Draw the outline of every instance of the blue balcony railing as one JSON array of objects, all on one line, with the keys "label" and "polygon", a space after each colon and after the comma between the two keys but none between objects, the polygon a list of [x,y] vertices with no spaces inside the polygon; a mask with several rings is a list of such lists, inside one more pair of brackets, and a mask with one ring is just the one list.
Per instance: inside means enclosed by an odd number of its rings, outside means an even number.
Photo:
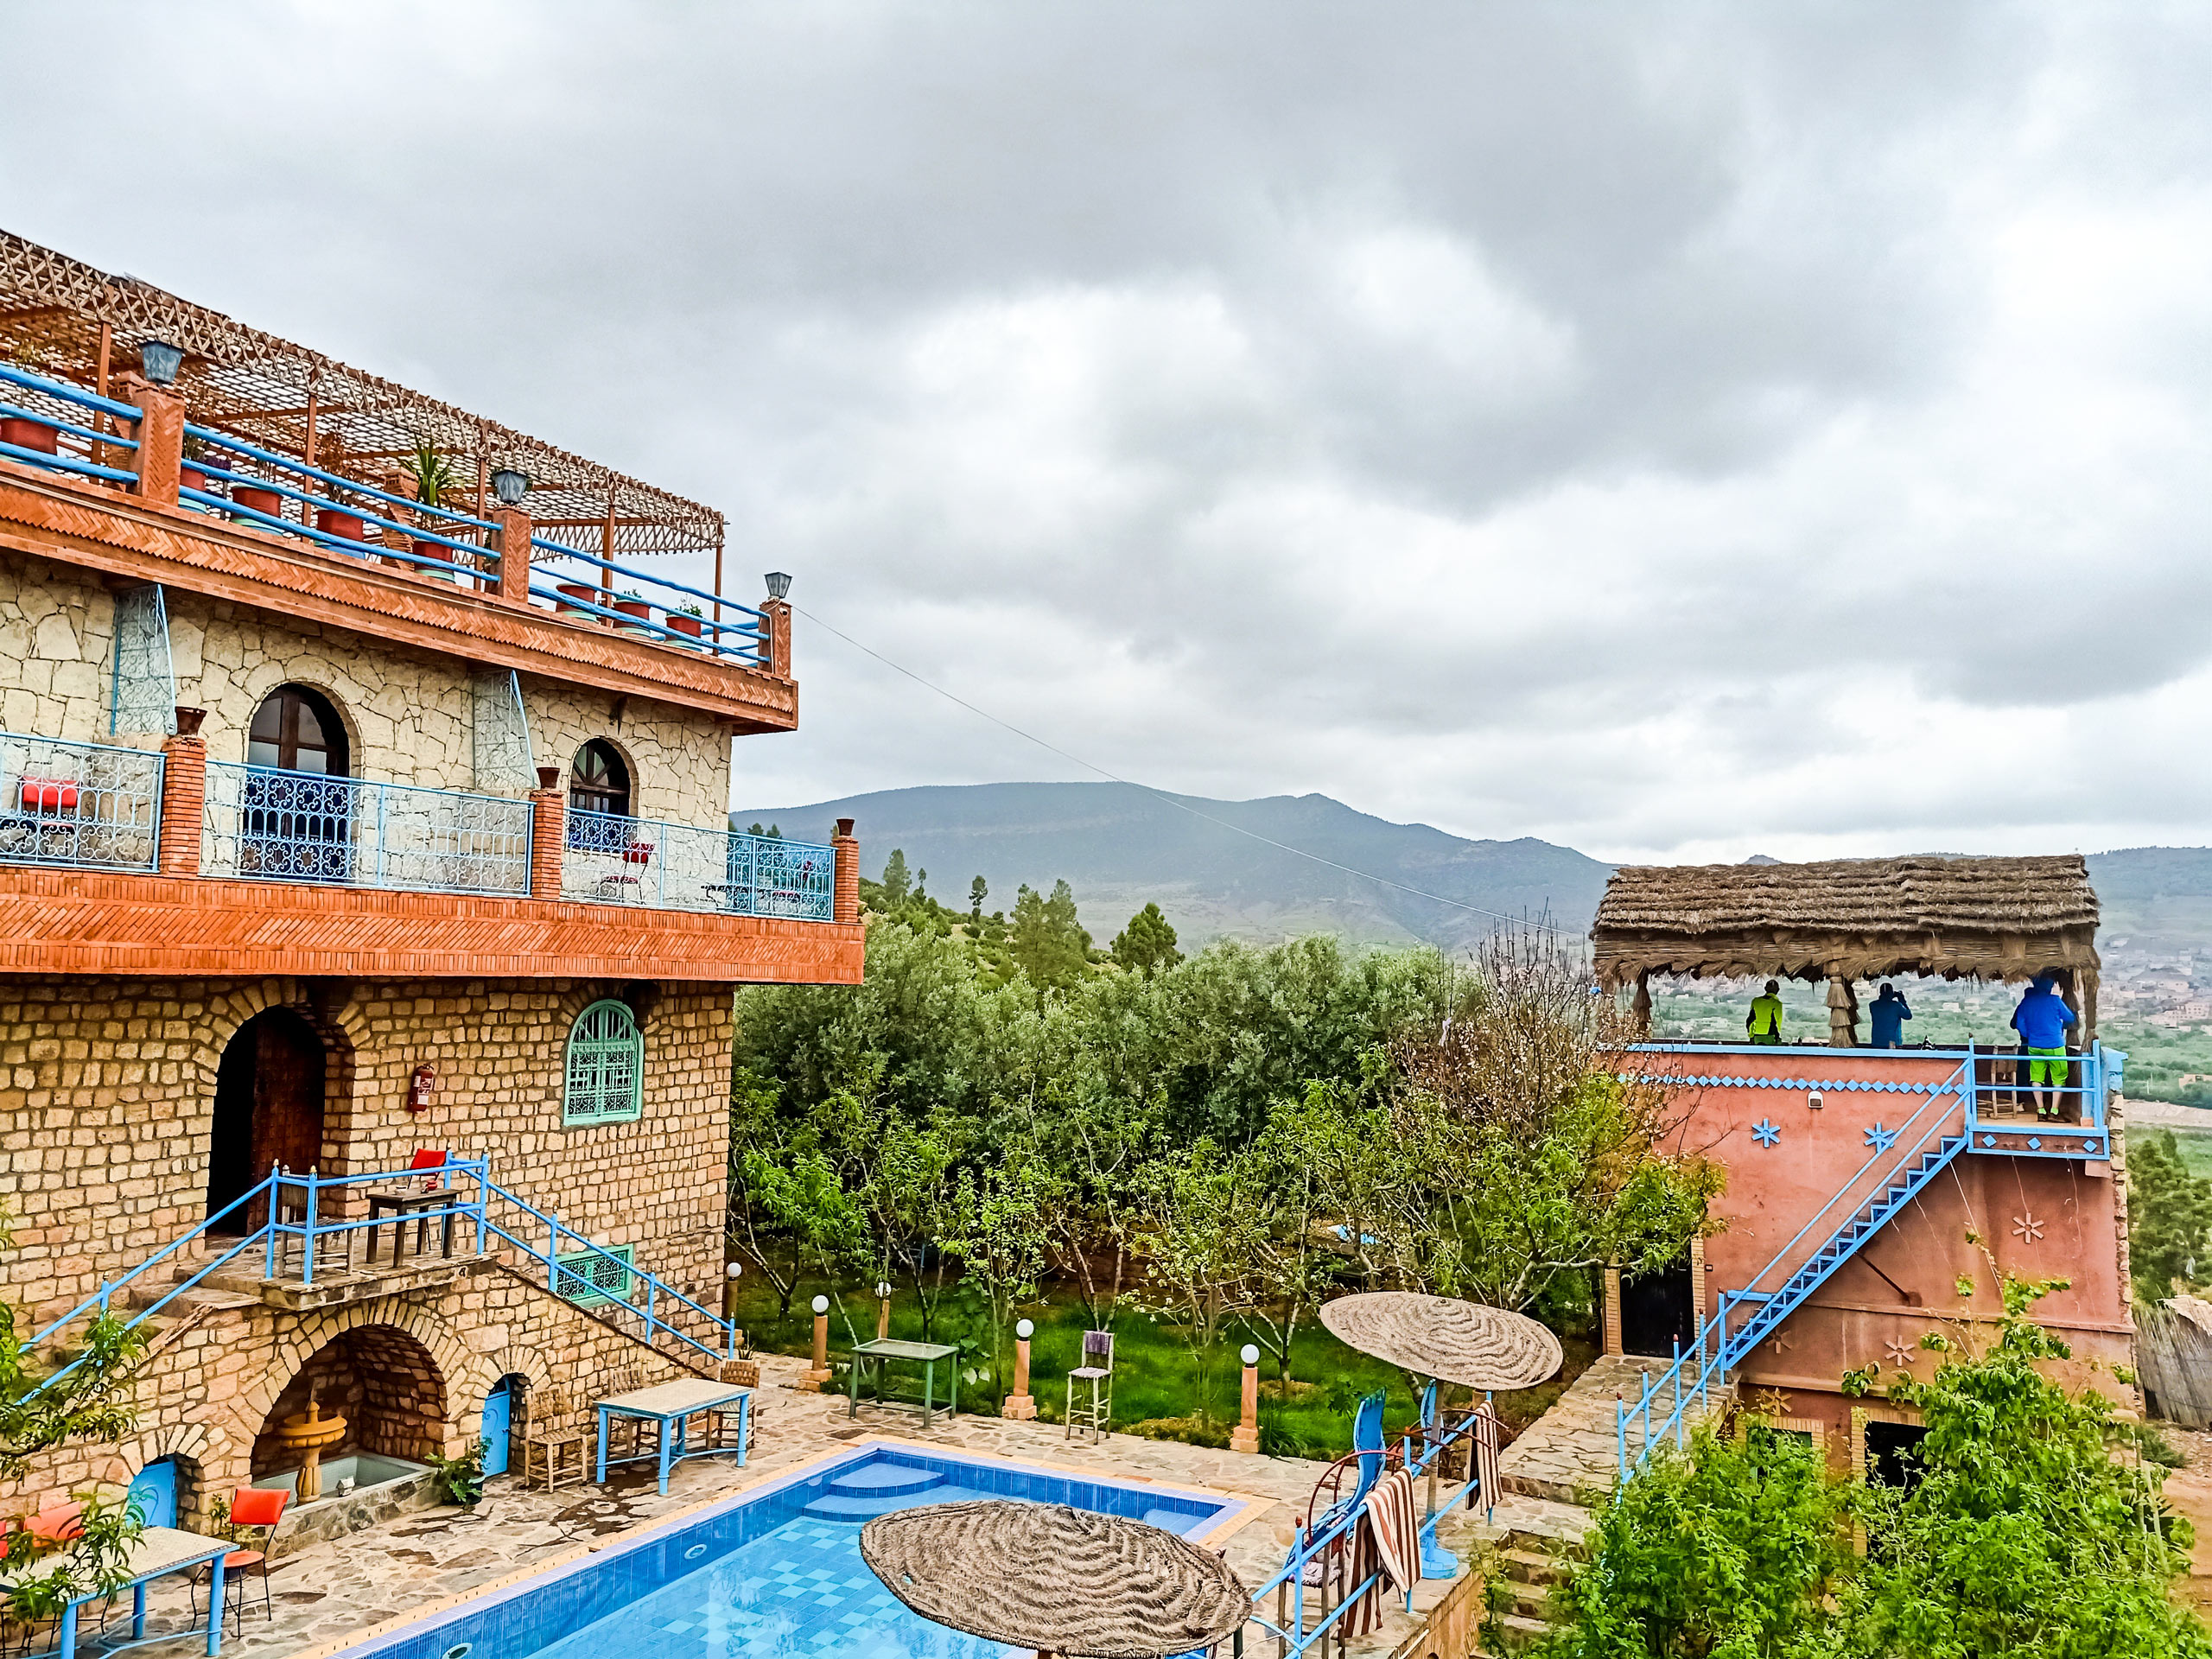
[{"label": "blue balcony railing", "polygon": [[99,423],[107,422],[137,424],[141,416],[136,406],[104,397],[80,387],[0,363],[0,421],[29,423],[9,427],[12,436],[0,442],[0,457],[52,470],[127,486],[137,481],[137,472],[130,466],[137,448],[137,442]]},{"label": "blue balcony railing", "polygon": [[0,732],[0,862],[150,872],[156,868],[163,757],[158,753]]},{"label": "blue balcony railing", "polygon": [[[721,596],[600,558],[544,537],[532,537],[533,558],[569,560],[601,574],[587,582],[547,584],[533,579],[529,590],[532,596],[554,602],[558,612],[594,620],[661,644],[702,651],[722,660],[754,667],[768,666],[768,633],[764,613]],[[615,576],[643,588],[616,590],[610,584]],[[702,606],[734,619],[717,621]],[[658,606],[663,620],[655,622],[650,613]]]},{"label": "blue balcony railing", "polygon": [[564,899],[627,903],[655,907],[823,921],[834,919],[834,851],[825,846],[585,810],[569,812],[562,875]]},{"label": "blue balcony railing", "polygon": [[529,890],[531,808],[526,800],[210,761],[207,766],[200,873],[211,876],[361,886],[381,889],[525,896]]}]

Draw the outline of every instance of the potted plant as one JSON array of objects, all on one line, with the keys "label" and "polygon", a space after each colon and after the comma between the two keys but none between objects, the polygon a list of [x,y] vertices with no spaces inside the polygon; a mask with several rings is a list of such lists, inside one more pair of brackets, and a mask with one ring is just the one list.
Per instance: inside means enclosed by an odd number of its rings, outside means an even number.
[{"label": "potted plant", "polygon": [[[651,622],[651,606],[635,589],[625,590],[613,601],[611,608],[624,616],[642,622]],[[634,626],[626,622],[615,624],[620,631],[636,633],[647,633],[649,630]]]},{"label": "potted plant", "polygon": [[[274,518],[282,518],[283,499],[275,490],[234,481],[229,492],[229,498],[235,508]],[[243,516],[238,512],[233,512],[233,518]]]},{"label": "potted plant", "polygon": [[601,604],[599,589],[587,584],[569,582],[556,583],[557,593],[575,603],[563,603],[557,607],[560,613],[573,614],[599,620],[582,607]]},{"label": "potted plant", "polygon": [[220,457],[211,456],[205,441],[188,434],[183,440],[180,478],[181,486],[206,493],[211,486],[210,467],[226,471]]},{"label": "potted plant", "polygon": [[670,643],[682,644],[685,639],[696,640],[702,636],[702,613],[696,605],[687,605],[680,610],[666,612],[665,623],[668,628],[681,638]]},{"label": "potted plant", "polygon": [[59,428],[46,422],[26,416],[0,416],[0,442],[22,448],[52,454],[58,453]]},{"label": "potted plant", "polygon": [[365,525],[361,516],[350,509],[351,496],[337,486],[330,485],[324,487],[324,499],[334,505],[317,508],[315,514],[315,527],[325,534],[355,541],[365,541],[366,537]]},{"label": "potted plant", "polygon": [[[423,506],[435,508],[445,505],[458,486],[450,462],[430,441],[418,442],[402,470],[413,486],[415,499]],[[413,540],[412,550],[418,558],[438,561],[439,566],[412,566],[420,574],[439,576],[449,581],[458,579],[453,566],[454,551],[440,541],[419,537]],[[423,515],[423,528],[432,529],[440,522]]]},{"label": "potted plant", "polygon": [[485,1477],[481,1467],[486,1443],[480,1437],[472,1442],[460,1459],[448,1459],[431,1452],[427,1459],[435,1473],[438,1484],[450,1502],[471,1509],[482,1498]]}]

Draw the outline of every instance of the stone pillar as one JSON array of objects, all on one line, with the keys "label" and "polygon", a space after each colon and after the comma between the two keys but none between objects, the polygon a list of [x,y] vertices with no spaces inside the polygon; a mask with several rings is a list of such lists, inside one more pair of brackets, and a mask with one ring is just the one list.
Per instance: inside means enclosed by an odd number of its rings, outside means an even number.
[{"label": "stone pillar", "polygon": [[857,924],[860,918],[858,843],[853,834],[854,819],[838,819],[832,843],[835,856],[833,917],[837,923]]},{"label": "stone pillar", "polygon": [[138,448],[132,454],[132,465],[138,477],[131,493],[152,504],[175,506],[179,501],[185,417],[182,399],[172,390],[153,385],[137,374],[126,373],[118,380],[123,398],[136,404],[141,411],[136,435]]},{"label": "stone pillar", "polygon": [[1257,1404],[1257,1366],[1260,1355],[1257,1346],[1247,1344],[1242,1350],[1241,1416],[1238,1427],[1232,1432],[1230,1448],[1233,1452],[1256,1454],[1260,1449],[1256,1416]]},{"label": "stone pillar", "polygon": [[531,517],[520,508],[503,506],[494,508],[491,517],[499,528],[499,557],[498,594],[504,600],[520,605],[527,605],[532,524]]},{"label": "stone pillar", "polygon": [[156,866],[162,874],[195,876],[200,873],[206,772],[206,746],[199,732],[206,711],[180,707],[176,709],[177,734],[165,740]]},{"label": "stone pillar", "polygon": [[532,815],[530,885],[531,896],[536,899],[559,900],[563,892],[563,862],[565,848],[566,798],[557,785],[560,768],[554,766],[537,767],[539,786],[530,793]]},{"label": "stone pillar", "polygon": [[1031,1421],[1037,1417],[1036,1403],[1030,1391],[1031,1343],[1034,1327],[1033,1321],[1025,1319],[1018,1322],[1016,1331],[1016,1354],[1014,1391],[1004,1402],[1001,1416],[1009,1420]]},{"label": "stone pillar", "polygon": [[1618,1264],[1609,1264],[1603,1271],[1602,1290],[1603,1304],[1601,1346],[1604,1355],[1618,1356],[1624,1352],[1622,1326],[1622,1274]]},{"label": "stone pillar", "polygon": [[829,1298],[818,1294],[812,1302],[814,1319],[811,1367],[804,1376],[798,1387],[806,1390],[821,1390],[830,1382],[833,1375],[828,1357]]},{"label": "stone pillar", "polygon": [[765,670],[776,677],[787,681],[792,678],[791,657],[791,607],[786,601],[771,598],[765,601],[761,606],[766,637],[765,643]]}]

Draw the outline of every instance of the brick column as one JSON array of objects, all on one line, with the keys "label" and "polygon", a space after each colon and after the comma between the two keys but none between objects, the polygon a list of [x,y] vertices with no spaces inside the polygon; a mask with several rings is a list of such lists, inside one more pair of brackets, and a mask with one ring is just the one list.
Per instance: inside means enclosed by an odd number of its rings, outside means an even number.
[{"label": "brick column", "polygon": [[502,599],[516,604],[527,604],[532,521],[529,514],[518,507],[495,507],[491,517],[499,528],[500,561],[498,594]]},{"label": "brick column", "polygon": [[156,505],[175,505],[178,504],[185,420],[182,399],[168,388],[158,387],[134,374],[120,376],[119,388],[124,399],[133,403],[142,410],[136,434],[138,448],[132,454],[131,464],[138,477],[132,493]]},{"label": "brick column", "polygon": [[200,872],[202,829],[206,779],[206,745],[199,732],[205,711],[181,707],[176,710],[178,734],[165,740],[156,868],[162,874],[197,876]]},{"label": "brick column", "polygon": [[839,819],[832,842],[835,856],[833,919],[841,923],[857,923],[860,919],[858,843],[853,834],[854,819]]},{"label": "brick column", "polygon": [[562,897],[566,809],[565,795],[557,786],[560,773],[557,766],[537,767],[540,787],[531,791],[532,822],[531,859],[531,896],[536,899],[557,900]]},{"label": "brick column", "polygon": [[777,677],[786,680],[792,679],[791,656],[791,608],[787,601],[772,598],[764,601],[761,607],[767,635],[766,670]]}]

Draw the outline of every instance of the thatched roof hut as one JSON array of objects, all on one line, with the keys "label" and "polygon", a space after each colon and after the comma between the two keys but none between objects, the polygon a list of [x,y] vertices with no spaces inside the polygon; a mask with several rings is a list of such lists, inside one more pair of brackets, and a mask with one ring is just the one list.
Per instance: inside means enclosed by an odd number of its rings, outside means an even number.
[{"label": "thatched roof hut", "polygon": [[1851,981],[1905,975],[2020,982],[2049,969],[2057,974],[2069,1001],[2083,1010],[2085,1034],[2094,1035],[2099,905],[2081,855],[2013,858],[1923,856],[1821,862],[1623,868],[1610,879],[1591,933],[1600,982],[1617,988],[1636,983],[1639,1009],[1649,1009],[1644,982],[1653,973],[1829,981],[1833,1040],[1847,1044],[1857,1011]]}]

